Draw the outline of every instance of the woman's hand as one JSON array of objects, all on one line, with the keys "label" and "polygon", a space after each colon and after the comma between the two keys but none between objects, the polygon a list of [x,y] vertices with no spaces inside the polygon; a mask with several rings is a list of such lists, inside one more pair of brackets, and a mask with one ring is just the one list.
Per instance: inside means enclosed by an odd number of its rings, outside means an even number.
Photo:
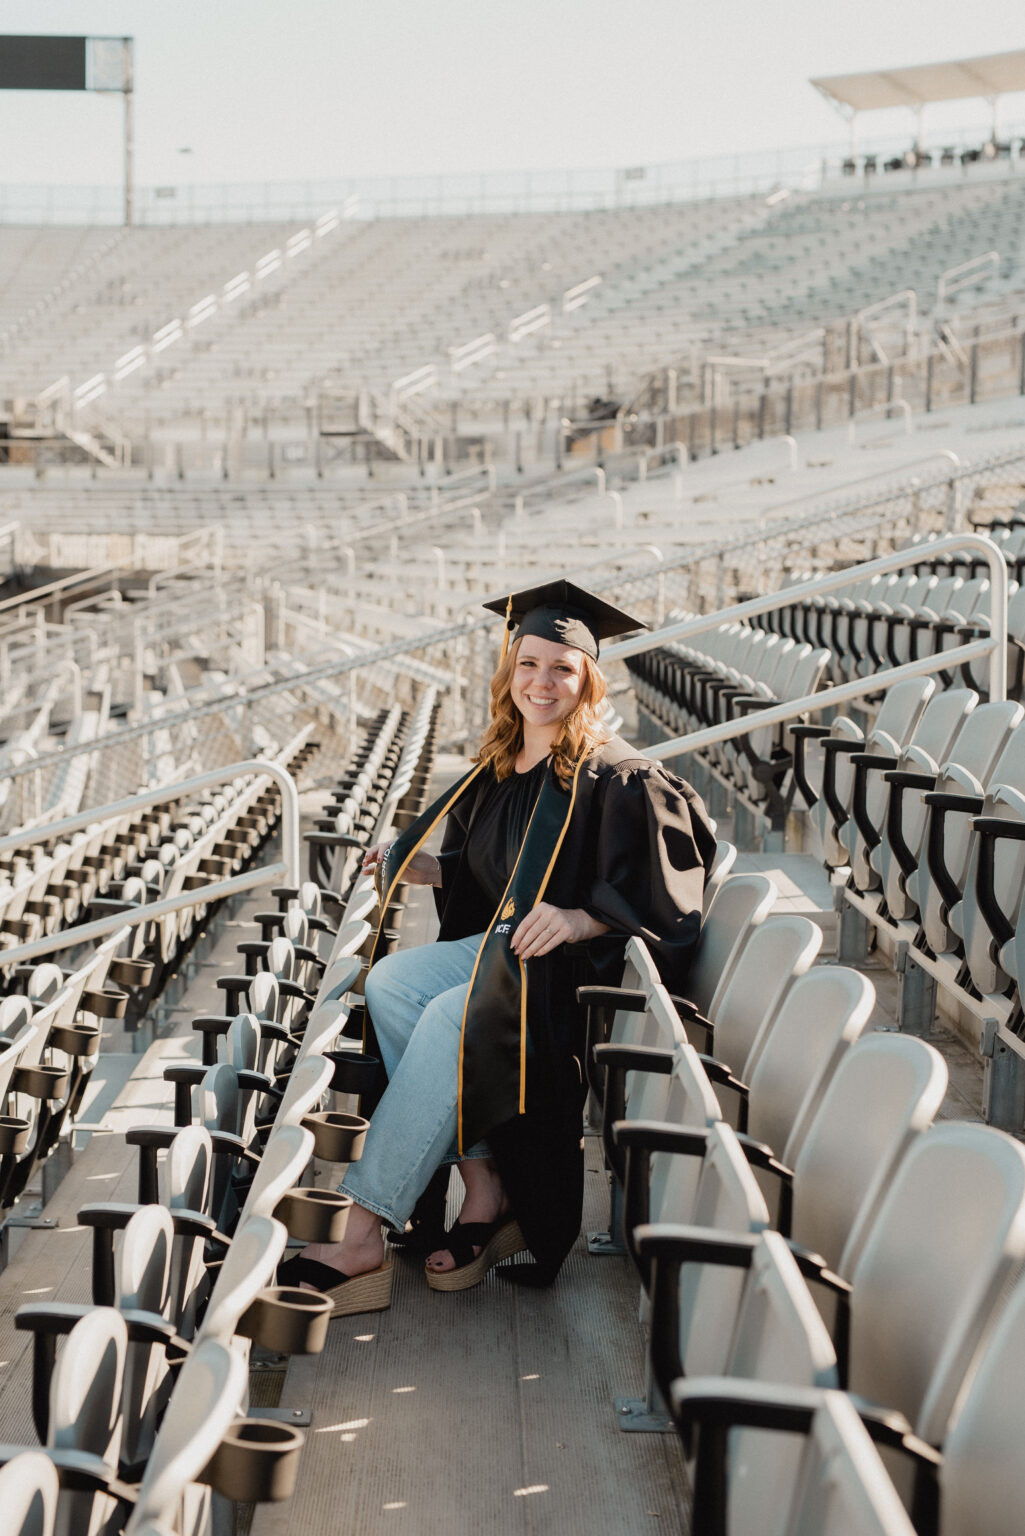
[{"label": "woman's hand", "polygon": [[[423,851],[418,851],[410,860],[403,872],[403,879],[409,883],[417,885],[440,886],[441,882],[440,864],[434,856]],[[365,851],[363,859],[362,870],[364,874],[373,872],[377,865],[383,862],[393,845],[393,841],[373,846]]]},{"label": "woman's hand", "polygon": [[582,908],[566,909],[542,901],[531,910],[518,926],[511,940],[511,949],[521,960],[546,954],[564,943],[578,943],[608,931],[608,927],[592,917]]},{"label": "woman's hand", "polygon": [[371,847],[365,850],[361,870],[365,874],[373,872],[377,865],[383,862],[394,842],[385,842]]}]

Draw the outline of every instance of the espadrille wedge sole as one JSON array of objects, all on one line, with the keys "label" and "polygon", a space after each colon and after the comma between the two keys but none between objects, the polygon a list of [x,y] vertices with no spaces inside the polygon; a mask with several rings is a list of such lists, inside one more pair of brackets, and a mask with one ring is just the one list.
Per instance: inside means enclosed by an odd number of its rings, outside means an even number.
[{"label": "espadrille wedge sole", "polygon": [[[479,1255],[451,1270],[443,1271],[425,1270],[429,1287],[436,1290],[450,1292],[465,1290],[479,1284],[493,1267],[503,1260],[527,1249],[517,1221],[508,1219],[488,1238]],[[486,1235],[492,1224],[468,1224],[464,1227],[457,1224],[448,1235],[446,1242],[454,1257],[459,1257],[458,1251],[452,1247],[453,1242],[472,1245],[479,1240],[474,1231],[482,1228],[481,1236]]]},{"label": "espadrille wedge sole", "polygon": [[279,1283],[295,1285],[302,1283],[313,1285],[332,1302],[331,1319],[385,1309],[391,1305],[392,1261],[387,1260],[374,1270],[360,1275],[341,1278],[339,1283],[331,1286],[330,1279],[339,1277],[340,1272],[318,1261],[308,1260],[300,1256],[279,1265],[278,1274]]}]

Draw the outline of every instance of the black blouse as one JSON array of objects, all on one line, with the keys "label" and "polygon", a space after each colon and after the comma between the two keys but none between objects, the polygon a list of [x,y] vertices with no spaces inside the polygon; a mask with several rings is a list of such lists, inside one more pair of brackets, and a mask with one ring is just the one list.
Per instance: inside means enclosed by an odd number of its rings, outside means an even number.
[{"label": "black blouse", "polygon": [[483,779],[483,785],[474,808],[470,832],[465,845],[467,871],[488,900],[489,910],[481,912],[481,929],[487,925],[501,900],[511,875],[535,804],[545,776],[546,760],[542,760],[524,773],[514,773],[499,783],[490,772]]}]

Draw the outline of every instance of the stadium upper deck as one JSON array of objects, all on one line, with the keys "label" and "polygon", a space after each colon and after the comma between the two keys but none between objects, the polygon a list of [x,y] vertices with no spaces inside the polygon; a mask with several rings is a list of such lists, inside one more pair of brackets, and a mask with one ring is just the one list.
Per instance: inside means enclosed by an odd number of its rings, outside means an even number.
[{"label": "stadium upper deck", "polygon": [[[910,289],[916,298],[873,318],[864,333],[863,360],[923,355],[937,343],[937,325],[957,333],[959,311],[985,302],[1009,324],[1021,292],[1025,186],[1011,171],[999,177],[944,185],[886,183],[867,192],[852,184],[772,199],[756,196],[607,212],[333,221],[314,226],[228,225],[99,231],[0,229],[0,343],[5,396],[28,425],[51,419],[119,441],[141,463],[144,439],[227,438],[253,428],[295,430],[323,398],[350,400],[365,427],[372,394],[376,451],[388,453],[401,430],[425,441],[450,429],[450,405],[481,431],[554,400],[565,417],[585,416],[592,399],[635,402],[653,373],[673,368],[678,403],[703,402],[715,367],[720,389],[799,380],[849,365],[854,317]],[[961,292],[946,276],[971,260],[980,263]]]}]

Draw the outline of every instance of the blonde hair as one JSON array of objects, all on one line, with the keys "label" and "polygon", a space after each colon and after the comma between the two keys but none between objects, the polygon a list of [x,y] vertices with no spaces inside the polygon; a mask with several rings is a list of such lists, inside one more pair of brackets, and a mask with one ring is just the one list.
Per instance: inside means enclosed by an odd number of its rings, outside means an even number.
[{"label": "blonde hair", "polygon": [[[596,663],[582,651],[582,681],[577,705],[562,723],[561,731],[552,748],[553,769],[562,787],[568,789],[577,763],[611,738],[602,721],[603,706],[607,695],[607,684]],[[523,719],[512,698],[511,685],[521,640],[517,638],[493,675],[490,686],[491,721],[474,761],[491,767],[500,782],[513,773],[517,756],[523,744]]]}]

